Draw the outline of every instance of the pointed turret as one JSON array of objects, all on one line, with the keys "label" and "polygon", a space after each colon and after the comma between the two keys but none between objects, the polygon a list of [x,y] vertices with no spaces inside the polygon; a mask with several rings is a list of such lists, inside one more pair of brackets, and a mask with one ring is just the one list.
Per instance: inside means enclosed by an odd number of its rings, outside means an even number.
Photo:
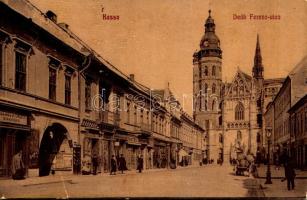
[{"label": "pointed turret", "polygon": [[254,60],[253,73],[253,77],[257,79],[263,79],[263,73],[264,69],[262,63],[262,59],[260,45],[259,36],[257,33],[257,40],[255,53]]}]

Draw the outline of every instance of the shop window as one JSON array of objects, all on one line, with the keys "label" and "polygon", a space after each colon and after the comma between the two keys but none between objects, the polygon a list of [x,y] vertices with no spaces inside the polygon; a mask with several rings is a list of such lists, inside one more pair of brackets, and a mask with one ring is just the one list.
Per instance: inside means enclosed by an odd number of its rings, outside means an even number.
[{"label": "shop window", "polygon": [[71,103],[71,76],[66,74],[65,77],[65,104],[70,105]]},{"label": "shop window", "polygon": [[55,101],[56,99],[56,78],[57,73],[56,69],[55,69],[51,67],[49,67],[49,99]]},{"label": "shop window", "polygon": [[26,55],[23,53],[16,51],[15,56],[15,68],[16,66],[15,75],[15,89],[23,91],[26,91],[26,61],[27,63]]}]

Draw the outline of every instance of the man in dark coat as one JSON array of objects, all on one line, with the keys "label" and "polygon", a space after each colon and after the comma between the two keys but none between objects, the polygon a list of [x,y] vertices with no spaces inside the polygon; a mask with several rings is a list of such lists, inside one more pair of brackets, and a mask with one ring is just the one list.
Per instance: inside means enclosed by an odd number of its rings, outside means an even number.
[{"label": "man in dark coat", "polygon": [[112,174],[116,175],[116,168],[117,168],[116,164],[116,160],[114,155],[112,155],[111,162],[111,166],[110,175],[114,175]]},{"label": "man in dark coat", "polygon": [[138,158],[137,163],[137,169],[139,172],[140,174],[142,172],[143,168],[143,159],[141,154]]},{"label": "man in dark coat", "polygon": [[122,172],[123,175],[123,171],[126,170],[127,170],[125,157],[124,157],[122,153],[119,158],[119,168],[118,166],[119,170]]},{"label": "man in dark coat", "polygon": [[285,177],[287,181],[287,186],[288,190],[292,189],[293,190],[295,186],[294,180],[296,175],[295,172],[293,165],[293,163],[290,158],[289,160],[290,160],[289,162],[285,162],[284,166],[285,172]]},{"label": "man in dark coat", "polygon": [[92,159],[93,173],[93,175],[96,175],[97,174],[98,162],[98,157],[96,153],[94,153]]}]

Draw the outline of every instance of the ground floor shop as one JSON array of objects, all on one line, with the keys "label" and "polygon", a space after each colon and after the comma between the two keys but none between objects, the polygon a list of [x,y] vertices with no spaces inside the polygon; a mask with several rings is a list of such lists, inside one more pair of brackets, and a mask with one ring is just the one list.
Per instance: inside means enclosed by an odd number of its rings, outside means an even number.
[{"label": "ground floor shop", "polygon": [[17,153],[21,152],[22,157],[21,158],[25,174],[26,176],[28,168],[31,163],[29,159],[30,155],[30,149],[29,149],[31,133],[31,125],[29,120],[30,112],[24,110],[16,109],[12,107],[8,107],[0,105],[0,177],[8,177],[12,176],[12,162],[13,158]]}]

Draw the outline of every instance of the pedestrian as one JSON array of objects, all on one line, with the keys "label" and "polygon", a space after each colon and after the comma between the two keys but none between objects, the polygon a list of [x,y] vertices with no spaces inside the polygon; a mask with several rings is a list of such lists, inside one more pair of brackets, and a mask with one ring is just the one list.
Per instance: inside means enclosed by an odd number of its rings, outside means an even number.
[{"label": "pedestrian", "polygon": [[98,157],[96,153],[94,153],[92,159],[93,174],[94,175],[98,174],[97,173],[98,163]]},{"label": "pedestrian", "polygon": [[119,172],[120,170],[123,175],[124,172],[123,171],[127,170],[125,157],[124,157],[122,153],[119,158]]},{"label": "pedestrian", "polygon": [[280,170],[280,164],[279,157],[276,152],[275,157],[275,170]]},{"label": "pedestrian", "polygon": [[20,180],[25,179],[25,171],[24,164],[22,160],[22,151],[21,149],[18,153],[13,156],[12,163],[12,178],[15,180]]},{"label": "pedestrian", "polygon": [[292,189],[292,191],[295,187],[295,185],[294,180],[296,175],[295,172],[292,160],[291,161],[290,157],[288,162],[285,162],[284,166],[285,172],[285,178],[287,181],[287,188],[288,190]]},{"label": "pedestrian", "polygon": [[112,155],[111,162],[111,166],[110,175],[116,175],[116,171],[117,167],[116,160],[114,155]]},{"label": "pedestrian", "polygon": [[143,158],[141,154],[138,158],[137,163],[137,169],[139,172],[140,174],[142,172],[143,168]]}]

